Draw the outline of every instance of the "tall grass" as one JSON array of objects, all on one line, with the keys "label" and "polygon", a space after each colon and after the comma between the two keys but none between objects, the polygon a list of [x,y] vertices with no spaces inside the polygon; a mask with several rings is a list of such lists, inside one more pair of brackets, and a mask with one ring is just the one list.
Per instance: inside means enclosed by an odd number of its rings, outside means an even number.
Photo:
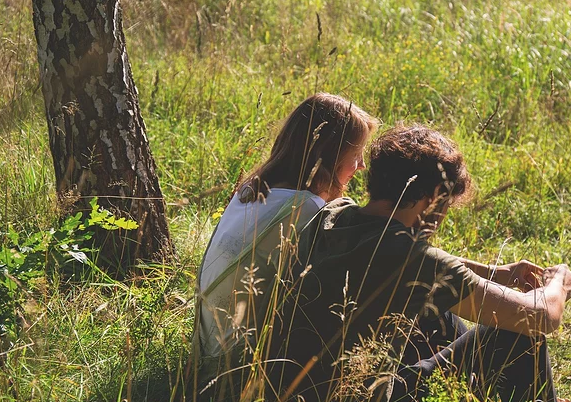
[{"label": "tall grass", "polygon": [[[212,215],[225,204],[241,171],[250,169],[267,155],[278,123],[299,101],[315,91],[341,93],[390,126],[400,120],[431,123],[451,133],[464,152],[479,192],[473,203],[452,213],[434,241],[448,251],[485,262],[510,261],[524,258],[548,265],[571,261],[571,175],[570,74],[571,6],[566,2],[481,0],[470,2],[391,0],[342,2],[338,0],[235,1],[127,0],[123,2],[128,49],[151,144],[167,202],[171,228],[182,262],[170,274],[162,273],[142,287],[128,283],[55,286],[51,276],[37,282],[19,313],[22,328],[9,351],[1,351],[0,400],[146,400],[159,400],[158,392],[167,400],[176,393],[178,376],[186,363],[193,312],[191,300],[195,271],[216,222]],[[10,0],[0,3],[0,233],[10,226],[22,233],[32,233],[58,224],[52,171],[36,58],[30,5],[24,1]],[[568,394],[571,375],[568,320],[550,341],[558,387]],[[362,175],[352,181],[349,194],[359,201],[366,200]]]}]

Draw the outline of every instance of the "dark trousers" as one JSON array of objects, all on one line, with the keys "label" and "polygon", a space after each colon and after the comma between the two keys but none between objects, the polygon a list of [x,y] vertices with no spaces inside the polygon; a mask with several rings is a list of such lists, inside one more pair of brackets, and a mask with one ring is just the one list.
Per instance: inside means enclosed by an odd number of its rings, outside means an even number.
[{"label": "dark trousers", "polygon": [[419,322],[420,332],[408,343],[398,374],[402,380],[396,380],[391,400],[400,402],[420,400],[427,392],[424,382],[435,370],[440,369],[447,375],[456,375],[465,374],[470,390],[481,400],[485,400],[497,393],[503,402],[518,402],[531,401],[556,402],[556,397],[545,337],[539,336],[532,338],[508,331],[481,326],[468,329],[459,318],[448,312],[437,321],[422,320]]}]

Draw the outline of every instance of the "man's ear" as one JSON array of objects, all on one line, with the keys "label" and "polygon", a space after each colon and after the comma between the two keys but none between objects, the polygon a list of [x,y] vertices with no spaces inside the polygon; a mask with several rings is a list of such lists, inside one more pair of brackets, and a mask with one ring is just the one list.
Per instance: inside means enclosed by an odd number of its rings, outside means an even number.
[{"label": "man's ear", "polygon": [[417,201],[415,206],[418,206],[418,211],[421,211],[423,216],[427,213],[429,213],[432,208],[433,202],[433,198],[429,197],[430,196],[426,196],[424,197],[418,201]]},{"label": "man's ear", "polygon": [[433,194],[431,198],[430,199],[431,202],[433,202],[436,200],[437,200],[442,197],[442,184],[441,186],[440,184],[436,186],[433,192]]},{"label": "man's ear", "polygon": [[433,193],[432,197],[430,198],[431,202],[436,202],[439,204],[444,202],[448,203],[451,198],[449,189],[443,184],[439,184],[441,185],[436,186]]},{"label": "man's ear", "polygon": [[424,197],[422,201],[426,201],[426,209],[432,205],[440,197],[439,186],[437,186],[434,190],[432,195]]}]

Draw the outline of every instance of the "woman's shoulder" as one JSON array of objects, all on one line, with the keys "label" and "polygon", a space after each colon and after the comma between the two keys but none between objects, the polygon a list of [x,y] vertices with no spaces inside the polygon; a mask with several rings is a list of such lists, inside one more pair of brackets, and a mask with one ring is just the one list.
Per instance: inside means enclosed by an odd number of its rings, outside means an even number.
[{"label": "woman's shoulder", "polygon": [[319,199],[325,205],[325,201],[317,195],[307,190],[300,190],[287,188],[277,187],[272,187],[269,192],[268,197],[277,197],[285,199],[297,196],[303,198]]},{"label": "woman's shoulder", "polygon": [[265,205],[264,209],[276,210],[276,211],[284,207],[289,208],[293,206],[313,211],[315,213],[325,206],[325,201],[317,195],[307,190],[299,190],[284,188],[271,188],[266,198],[260,203]]},{"label": "woman's shoulder", "polygon": [[242,202],[237,194],[234,195],[225,210],[226,220],[228,215],[235,216],[247,216],[252,215],[260,218],[265,215],[275,215],[282,211],[291,210],[291,207],[300,208],[305,212],[314,214],[325,206],[325,201],[318,196],[306,190],[300,190],[281,188],[271,188],[266,198],[252,202]]}]

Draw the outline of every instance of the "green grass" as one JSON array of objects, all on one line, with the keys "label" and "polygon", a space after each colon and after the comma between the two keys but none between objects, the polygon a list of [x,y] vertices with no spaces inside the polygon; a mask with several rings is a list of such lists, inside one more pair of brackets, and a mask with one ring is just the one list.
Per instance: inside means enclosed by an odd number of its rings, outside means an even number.
[{"label": "green grass", "polygon": [[[338,93],[349,98],[389,126],[400,120],[430,123],[450,133],[463,150],[478,191],[473,202],[452,212],[435,240],[438,245],[451,252],[485,262],[510,261],[525,258],[548,266],[571,261],[571,165],[570,74],[571,7],[567,2],[481,0],[469,2],[389,0],[372,1],[309,0],[224,2],[220,1],[124,1],[127,45],[151,146],[158,168],[180,264],[171,271],[157,267],[157,278],[140,287],[129,283],[102,286],[94,283],[56,287],[49,276],[35,283],[20,315],[24,324],[0,372],[0,401],[23,400],[115,400],[163,389],[162,396],[174,393],[177,368],[185,367],[193,314],[191,298],[195,273],[215,223],[211,214],[224,206],[242,169],[248,171],[268,154],[277,125],[298,102],[315,91]],[[30,4],[13,0],[0,3],[0,232],[10,226],[27,235],[58,224],[53,173],[37,67]],[[571,396],[571,353],[569,349],[571,317],[550,340],[558,386],[563,396]],[[364,202],[364,175],[351,182],[350,195]],[[154,378],[164,389],[149,383]]]}]

